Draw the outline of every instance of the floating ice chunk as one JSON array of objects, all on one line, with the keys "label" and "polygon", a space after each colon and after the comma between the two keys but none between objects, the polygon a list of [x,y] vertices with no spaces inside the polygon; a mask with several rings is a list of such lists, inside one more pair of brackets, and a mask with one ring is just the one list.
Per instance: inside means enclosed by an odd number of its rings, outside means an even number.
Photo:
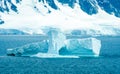
[{"label": "floating ice chunk", "polygon": [[7,49],[7,55],[14,56],[15,56],[15,55],[16,51],[15,53],[14,49]]},{"label": "floating ice chunk", "polygon": [[28,56],[39,53],[39,52],[46,53],[48,50],[48,44],[47,40],[43,40],[43,41],[35,43],[28,44],[23,46],[11,49],[7,49],[7,55],[20,56]]}]

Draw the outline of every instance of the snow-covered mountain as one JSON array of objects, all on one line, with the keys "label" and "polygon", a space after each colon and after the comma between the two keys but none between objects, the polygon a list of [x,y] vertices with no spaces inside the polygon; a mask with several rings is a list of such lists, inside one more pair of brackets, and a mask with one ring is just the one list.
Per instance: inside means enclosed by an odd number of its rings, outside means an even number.
[{"label": "snow-covered mountain", "polygon": [[[0,28],[12,28],[24,30],[29,29],[36,30],[41,28],[41,26],[52,26],[61,28],[63,30],[79,29],[90,30],[88,29],[93,30],[101,33],[110,34],[116,34],[120,33],[118,30],[120,29],[120,0],[0,0],[0,19],[5,22],[1,24],[3,25],[0,25]],[[110,28],[114,27],[114,31]],[[117,28],[117,33],[115,32],[116,30]]]},{"label": "snow-covered mountain", "polygon": [[[61,10],[61,9],[57,3],[57,2],[62,4],[63,5],[68,5],[69,7],[74,9],[76,3],[77,4],[78,4],[81,10],[90,15],[95,14],[97,14],[99,10],[99,7],[106,12],[110,14],[114,14],[115,16],[120,17],[120,9],[119,4],[120,6],[120,0],[113,0],[115,1],[111,0],[27,0],[27,2],[26,0],[22,1],[24,0],[0,0],[1,8],[0,6],[0,11],[3,12],[8,12],[13,11],[19,13],[19,9],[18,4],[19,4],[23,5],[22,4],[26,3],[26,6],[28,3],[28,7],[29,6],[35,10],[39,12],[40,12],[42,7],[46,8],[49,14],[51,11],[50,7],[51,8],[57,10]],[[25,1],[26,1],[26,2],[23,2]]]}]

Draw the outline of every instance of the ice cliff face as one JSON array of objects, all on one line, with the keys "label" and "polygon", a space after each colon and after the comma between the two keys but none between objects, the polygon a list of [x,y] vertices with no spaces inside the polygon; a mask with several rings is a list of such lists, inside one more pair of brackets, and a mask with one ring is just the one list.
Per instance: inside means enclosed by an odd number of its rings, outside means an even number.
[{"label": "ice cliff face", "polygon": [[[19,6],[17,5],[21,5],[20,6],[25,3],[29,5],[28,6],[33,8],[34,10],[41,11],[41,9],[39,8],[43,7],[47,9],[48,9],[48,13],[52,12],[51,11],[51,9],[58,10],[62,9],[60,8],[58,3],[61,3],[64,7],[64,5],[68,5],[69,7],[74,9],[76,3],[77,4],[78,4],[80,8],[78,9],[80,9],[86,13],[90,15],[97,14],[99,9],[100,8],[109,14],[112,14],[116,16],[116,17],[120,17],[120,10],[119,6],[120,4],[120,0],[113,0],[115,1],[111,0],[0,0],[0,12],[8,12],[13,11],[19,13],[20,9],[19,11]],[[27,2],[24,2],[25,1]]]}]

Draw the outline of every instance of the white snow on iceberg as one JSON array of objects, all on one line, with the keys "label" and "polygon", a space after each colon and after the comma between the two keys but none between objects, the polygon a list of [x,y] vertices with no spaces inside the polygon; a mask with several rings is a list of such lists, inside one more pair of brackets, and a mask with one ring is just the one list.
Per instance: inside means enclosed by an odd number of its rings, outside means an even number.
[{"label": "white snow on iceberg", "polygon": [[47,40],[42,40],[44,41],[33,43],[32,43],[19,47],[7,49],[7,55],[18,56],[28,56],[36,54],[40,52],[45,53],[48,51],[48,44]]}]

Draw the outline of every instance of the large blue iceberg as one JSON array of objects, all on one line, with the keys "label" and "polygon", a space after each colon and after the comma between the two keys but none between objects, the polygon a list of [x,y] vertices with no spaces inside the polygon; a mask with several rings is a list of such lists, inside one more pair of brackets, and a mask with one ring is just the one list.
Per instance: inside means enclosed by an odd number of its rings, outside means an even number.
[{"label": "large blue iceberg", "polygon": [[13,48],[7,50],[7,55],[20,56],[40,56],[38,57],[42,56],[42,54],[46,56],[48,55],[49,56],[67,56],[65,55],[70,56],[68,55],[72,56],[76,56],[89,55],[98,55],[99,57],[99,54],[101,46],[101,41],[95,38],[90,38],[74,39],[67,39],[65,34],[59,29],[55,28],[48,28],[46,29],[45,27],[45,30],[44,28],[45,32],[48,37],[49,38],[40,42],[32,43],[19,47]]}]

